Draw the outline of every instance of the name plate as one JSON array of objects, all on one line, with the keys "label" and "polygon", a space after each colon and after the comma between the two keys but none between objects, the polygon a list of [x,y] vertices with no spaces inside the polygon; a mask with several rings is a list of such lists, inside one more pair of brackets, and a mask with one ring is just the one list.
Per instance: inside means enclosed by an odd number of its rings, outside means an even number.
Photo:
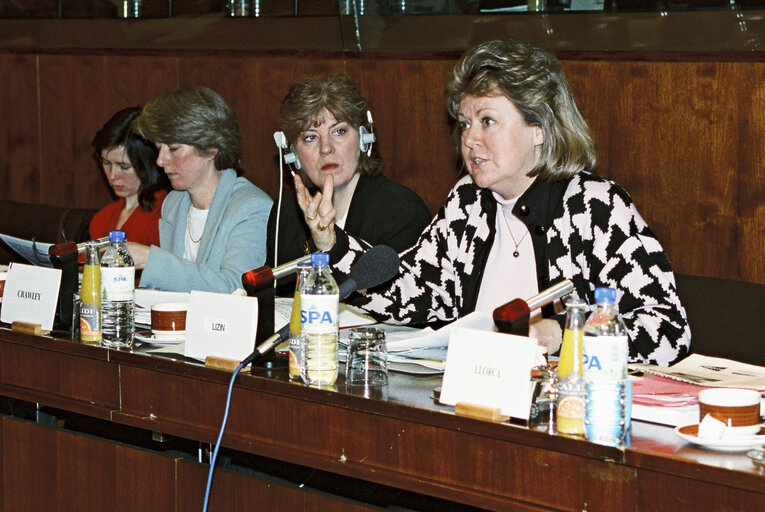
[{"label": "name plate", "polygon": [[537,344],[535,339],[521,336],[477,330],[459,327],[453,327],[450,336],[440,402],[450,406],[462,402],[500,408],[503,415],[528,420],[531,403],[531,372],[537,356]]},{"label": "name plate", "polygon": [[17,321],[35,324],[40,324],[43,330],[48,331],[52,330],[56,310],[61,279],[61,269],[42,267],[17,263],[11,263],[8,271],[3,298],[3,303],[0,321],[10,324]]},{"label": "name plate", "polygon": [[257,332],[258,306],[258,298],[201,291],[192,291],[190,295],[186,323],[186,336],[184,356],[201,360],[211,356],[241,361],[253,351]]}]

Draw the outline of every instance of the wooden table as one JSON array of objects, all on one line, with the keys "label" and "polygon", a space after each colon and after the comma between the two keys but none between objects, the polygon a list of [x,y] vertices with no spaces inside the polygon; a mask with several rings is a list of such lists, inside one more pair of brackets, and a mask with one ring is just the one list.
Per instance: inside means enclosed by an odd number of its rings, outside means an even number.
[{"label": "wooden table", "polygon": [[[765,497],[765,475],[742,453],[720,453],[698,449],[681,441],[670,428],[635,421],[629,447],[622,450],[509,424],[495,424],[454,416],[452,408],[437,404],[429,396],[441,377],[421,377],[392,373],[388,387],[370,399],[347,389],[340,378],[337,391],[308,388],[288,381],[285,369],[237,377],[223,447],[305,472],[318,471],[334,490],[368,482],[397,499],[399,505],[414,507],[417,496],[434,498],[466,506],[497,510],[666,510],[670,511],[733,510],[761,510]],[[0,396],[34,403],[85,416],[113,429],[132,427],[135,432],[159,433],[187,440],[214,443],[221,421],[230,373],[145,353],[113,351],[60,339],[20,334],[0,327]],[[191,510],[201,508],[207,467],[183,456],[150,450],[104,436],[85,435],[68,429],[48,427],[4,414],[0,429],[1,511],[40,510],[43,506],[57,510]],[[381,502],[361,503],[335,495],[318,493],[289,480],[271,481],[269,475],[217,470],[214,482],[210,510],[246,510],[255,502],[258,510],[380,510]]]}]

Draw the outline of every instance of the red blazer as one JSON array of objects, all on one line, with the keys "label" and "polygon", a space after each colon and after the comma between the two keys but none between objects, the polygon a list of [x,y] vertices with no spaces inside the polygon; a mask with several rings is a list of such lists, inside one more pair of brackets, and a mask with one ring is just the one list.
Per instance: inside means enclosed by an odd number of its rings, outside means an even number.
[{"label": "red blazer", "polygon": [[[140,206],[135,209],[121,228],[126,234],[126,240],[143,244],[149,246],[154,245],[159,246],[159,238],[158,221],[161,216],[161,206],[168,192],[164,190],[155,191],[155,205],[152,211],[148,212],[143,211]],[[126,200],[121,198],[114,203],[108,205],[96,213],[91,221],[89,229],[91,239],[95,239],[108,236],[110,230],[116,229],[116,225]]]}]

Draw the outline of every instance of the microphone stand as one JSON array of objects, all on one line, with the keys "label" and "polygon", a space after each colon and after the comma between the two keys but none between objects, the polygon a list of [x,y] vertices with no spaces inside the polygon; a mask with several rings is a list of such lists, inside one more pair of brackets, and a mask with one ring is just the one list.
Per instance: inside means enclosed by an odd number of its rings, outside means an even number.
[{"label": "microphone stand", "polygon": [[54,330],[67,332],[65,333],[70,334],[72,329],[73,309],[73,297],[78,289],[78,254],[76,252],[59,255],[61,256],[50,255],[50,259],[55,268],[61,269],[61,281],[59,293],[59,297],[54,324]]},{"label": "microphone stand", "polygon": [[[273,286],[270,286],[254,292],[252,295],[258,298],[258,321],[255,345],[257,346],[270,337],[275,330],[274,324],[275,302],[275,290]],[[281,368],[286,368],[288,365],[288,355],[273,351],[252,362],[252,366],[269,370]]]}]

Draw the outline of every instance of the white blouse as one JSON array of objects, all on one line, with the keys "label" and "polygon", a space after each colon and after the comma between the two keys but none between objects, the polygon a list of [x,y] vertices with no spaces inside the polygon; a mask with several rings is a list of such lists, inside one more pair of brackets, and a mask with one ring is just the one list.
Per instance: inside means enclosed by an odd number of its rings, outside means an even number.
[{"label": "white blouse", "polygon": [[[511,212],[518,198],[507,201],[494,192],[498,205],[495,221],[496,233],[494,242],[485,267],[475,310],[491,315],[496,308],[516,298],[527,299],[538,293],[535,254],[531,235],[525,224]],[[538,309],[531,314],[532,318],[541,314],[542,310]]]}]

